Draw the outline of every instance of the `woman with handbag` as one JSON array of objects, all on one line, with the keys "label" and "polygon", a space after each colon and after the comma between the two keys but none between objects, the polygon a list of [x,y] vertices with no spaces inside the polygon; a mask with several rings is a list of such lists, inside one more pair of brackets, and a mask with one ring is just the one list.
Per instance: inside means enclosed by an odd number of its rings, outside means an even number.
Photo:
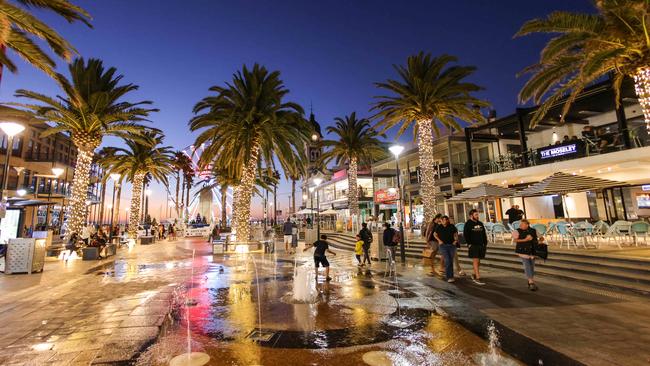
[{"label": "woman with handbag", "polygon": [[430,259],[432,267],[431,275],[440,276],[440,272],[436,269],[436,257],[439,250],[439,246],[437,241],[434,236],[435,230],[440,223],[441,218],[443,214],[438,214],[426,225],[425,237],[429,248],[425,249],[424,256]]},{"label": "woman with handbag", "polygon": [[532,291],[537,291],[538,287],[534,280],[535,248],[538,242],[536,230],[530,227],[529,221],[525,219],[521,219],[519,228],[513,232],[513,238],[516,244],[515,253],[521,258],[526,276],[528,281],[528,288]]}]

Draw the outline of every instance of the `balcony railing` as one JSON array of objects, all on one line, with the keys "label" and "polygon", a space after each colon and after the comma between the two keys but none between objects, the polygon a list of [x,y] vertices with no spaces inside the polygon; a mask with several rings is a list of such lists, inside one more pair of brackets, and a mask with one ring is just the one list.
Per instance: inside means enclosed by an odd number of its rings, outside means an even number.
[{"label": "balcony railing", "polygon": [[[550,145],[528,150],[522,153],[509,153],[500,155],[493,159],[475,162],[472,167],[471,175],[475,176],[497,173],[507,171],[523,168],[527,166],[535,166],[609,153],[618,151],[627,150],[623,142],[621,133],[610,133],[597,136],[584,136],[581,138],[563,141]],[[630,133],[630,139],[631,149],[648,146],[648,139],[646,134],[634,133],[634,131]]]},{"label": "balcony railing", "polygon": [[53,153],[41,153],[27,152],[24,157],[25,161],[40,162],[55,162],[64,164],[70,166],[74,166],[75,161],[69,158],[63,157]]}]

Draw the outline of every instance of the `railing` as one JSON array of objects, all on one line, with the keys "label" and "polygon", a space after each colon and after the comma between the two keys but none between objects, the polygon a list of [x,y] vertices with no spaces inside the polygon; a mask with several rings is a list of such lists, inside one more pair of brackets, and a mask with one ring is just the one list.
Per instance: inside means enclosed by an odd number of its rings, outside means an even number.
[{"label": "railing", "polygon": [[[560,161],[573,160],[589,156],[605,154],[618,151],[626,150],[621,134],[617,133],[611,133],[598,136],[584,136],[583,138],[570,140],[550,145],[528,150],[522,153],[509,153],[497,156],[495,159],[474,162],[472,166],[471,175],[477,176],[496,173],[518,169],[528,166],[532,166],[543,165]],[[648,146],[648,141],[646,133],[639,133],[638,128],[630,132],[630,139],[631,149]]]},{"label": "railing", "polygon": [[51,153],[41,153],[27,152],[24,157],[25,161],[40,162],[56,162],[64,164],[71,166],[74,166],[75,161],[74,161],[68,157],[63,156],[62,158],[59,154]]}]

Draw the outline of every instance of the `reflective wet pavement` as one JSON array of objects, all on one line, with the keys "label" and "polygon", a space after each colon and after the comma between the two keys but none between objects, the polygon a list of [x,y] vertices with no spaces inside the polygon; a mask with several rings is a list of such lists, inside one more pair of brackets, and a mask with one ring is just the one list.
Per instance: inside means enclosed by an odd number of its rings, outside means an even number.
[{"label": "reflective wet pavement", "polygon": [[197,303],[180,313],[179,324],[141,357],[140,364],[167,364],[172,357],[187,350],[182,345],[186,339],[185,321],[189,315],[193,351],[207,352],[211,357],[211,365],[361,365],[365,364],[412,365],[471,365],[482,354],[488,352],[487,342],[456,323],[435,313],[434,299],[435,291],[416,280],[398,274],[396,286],[395,278],[387,277],[384,264],[376,264],[370,269],[360,269],[353,265],[353,257],[344,253],[331,259],[333,280],[325,283],[323,274],[319,277],[318,296],[313,304],[294,303],[290,302],[295,266],[307,265],[313,268],[311,253],[303,253],[293,258],[279,254],[241,254],[225,256],[204,257],[211,261],[203,273],[198,273],[189,284],[189,296]]}]

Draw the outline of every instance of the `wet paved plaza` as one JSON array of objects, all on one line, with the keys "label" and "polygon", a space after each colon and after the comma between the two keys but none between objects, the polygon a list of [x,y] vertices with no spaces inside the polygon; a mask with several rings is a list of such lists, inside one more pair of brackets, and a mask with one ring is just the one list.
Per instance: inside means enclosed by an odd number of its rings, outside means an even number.
[{"label": "wet paved plaza", "polygon": [[314,299],[306,303],[292,301],[296,268],[313,266],[310,251],[291,257],[283,253],[213,256],[204,240],[196,239],[122,249],[114,259],[101,261],[48,262],[42,275],[0,275],[0,365],[69,365],[114,364],[167,365],[173,357],[188,351],[188,321],[191,350],[208,353],[211,365],[497,365],[514,364],[511,358],[490,354],[487,327],[493,320],[504,350],[528,364],[561,365],[647,365],[650,358],[647,348],[650,332],[646,298],[543,279],[538,294],[526,291],[519,273],[487,269],[483,272],[488,285],[478,288],[465,278],[452,285],[427,275],[428,269],[418,264],[398,265],[398,277],[386,275],[384,263],[360,270],[348,252],[331,258],[333,281],[325,282],[321,274]]}]

